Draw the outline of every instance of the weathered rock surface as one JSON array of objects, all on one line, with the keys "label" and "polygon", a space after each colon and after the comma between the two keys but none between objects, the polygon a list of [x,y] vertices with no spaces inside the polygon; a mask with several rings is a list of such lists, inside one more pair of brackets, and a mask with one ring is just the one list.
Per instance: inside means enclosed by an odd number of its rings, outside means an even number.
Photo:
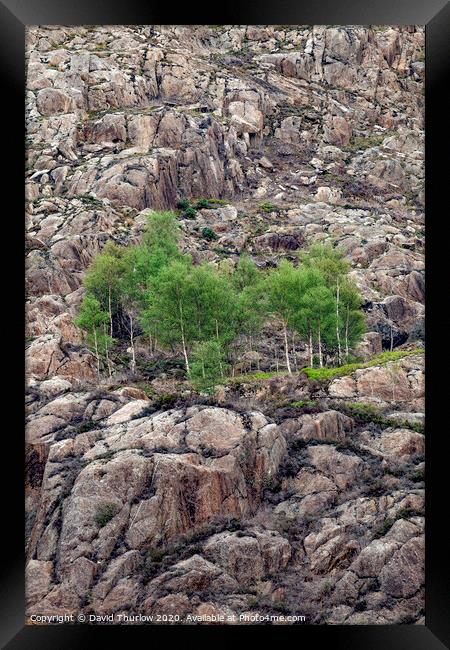
[{"label": "weathered rock surface", "polygon": [[406,411],[423,411],[425,391],[424,370],[424,360],[423,355],[412,355],[404,357],[397,361],[389,362],[382,366],[376,366],[359,370],[351,375],[336,379],[329,385],[329,396],[339,398],[350,398],[354,400],[399,404],[404,406]]},{"label": "weathered rock surface", "polygon": [[[30,437],[29,446],[36,450],[48,446],[36,478],[29,523],[27,588],[29,613],[53,613],[62,608],[70,612],[92,606],[97,612],[153,612],[195,613],[202,604],[236,614],[251,605],[252,592],[268,602],[276,602],[303,565],[320,587],[324,574],[334,578],[329,607],[367,592],[368,580],[380,576],[380,603],[390,596],[403,599],[416,598],[424,579],[420,572],[423,498],[420,490],[398,490],[381,497],[355,496],[371,488],[368,479],[393,453],[402,457],[421,452],[420,434],[399,430],[382,434],[372,460],[358,456],[358,434],[351,419],[332,411],[321,414],[322,418],[303,416],[303,423],[330,426],[332,436],[342,425],[354,439],[352,453],[335,449],[340,440],[317,444],[320,440],[307,437],[299,451],[294,451],[299,432],[272,423],[260,412],[241,414],[223,408],[198,406],[146,415],[141,409],[149,402],[115,395],[114,410],[104,407],[102,397],[58,392],[67,388],[59,379],[58,391],[47,404],[34,412],[31,422],[42,428],[50,414],[64,421],[57,430],[64,433],[60,440],[51,434]],[[300,470],[282,480],[277,504],[264,498],[299,452]],[[93,428],[86,431],[69,425],[88,409],[98,417]],[[383,538],[371,540],[375,531],[389,519],[394,523]],[[398,566],[409,562],[410,579],[404,580]],[[352,575],[353,586],[339,596]],[[237,531],[230,530],[230,521],[237,522]],[[398,519],[404,513],[411,512],[410,519]]]},{"label": "weathered rock surface", "polygon": [[[84,269],[109,236],[123,243],[139,233],[143,208],[173,207],[179,197],[224,197],[237,206],[198,211],[197,220],[183,222],[186,249],[205,259],[217,258],[198,234],[205,225],[220,235],[217,245],[232,256],[245,249],[267,263],[280,254],[289,254],[315,240],[332,237],[354,265],[354,276],[366,298],[370,329],[381,336],[384,348],[423,337],[424,280],[423,275],[423,28],[292,27],[175,27],[171,26],[113,27],[31,27],[27,32],[27,101],[28,162],[27,175],[27,279],[30,298],[27,323],[29,337],[62,336],[65,342],[80,343],[72,320]],[[71,372],[95,380],[86,357]],[[47,369],[38,361],[30,364],[30,374],[43,374]],[[259,209],[260,200],[274,204],[275,212]],[[30,348],[27,357],[40,356],[39,348]]]},{"label": "weathered rock surface", "polygon": [[[299,374],[240,389],[237,410],[230,389],[198,405],[172,387],[175,372],[161,372],[135,385],[124,360],[113,359],[113,377],[99,381],[95,361],[72,322],[83,296],[82,282],[86,267],[109,238],[122,245],[139,240],[148,209],[175,208],[178,198],[223,199],[187,220],[180,212],[181,248],[196,260],[233,266],[244,250],[264,269],[316,242],[332,240],[352,265],[351,275],[363,294],[368,333],[355,353],[367,360],[384,350],[420,347],[424,337],[424,168],[423,133],[424,31],[423,27],[227,26],[44,26],[27,28],[27,166],[26,170],[27,366],[27,613],[79,612],[233,616],[243,612],[300,613],[312,624],[389,624],[421,622],[423,615],[423,472],[424,436],[419,432],[424,410],[423,354],[416,354],[316,385]],[[283,369],[281,334],[269,325],[241,358],[238,371]],[[377,406],[389,420],[389,426],[359,420],[340,411],[350,401]],[[151,353],[140,347],[148,367],[172,359],[170,352]],[[296,371],[309,362],[304,346],[292,340]],[[212,243],[200,235],[208,227],[218,236]],[[307,408],[288,406],[310,400],[317,405]]]}]

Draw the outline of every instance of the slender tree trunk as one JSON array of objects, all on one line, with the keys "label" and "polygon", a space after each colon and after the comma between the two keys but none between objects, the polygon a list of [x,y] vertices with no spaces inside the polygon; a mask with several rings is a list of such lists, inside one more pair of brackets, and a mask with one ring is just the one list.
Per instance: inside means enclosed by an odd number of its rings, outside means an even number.
[{"label": "slender tree trunk", "polygon": [[134,374],[136,367],[135,347],[134,344],[134,336],[133,321],[133,317],[131,313],[130,315],[130,341],[132,352],[132,358],[131,369]]},{"label": "slender tree trunk", "polygon": [[295,340],[295,334],[292,334],[292,350],[294,361],[295,371],[298,372],[298,366],[296,353]]},{"label": "slender tree trunk", "polygon": [[278,349],[276,345],[277,344],[274,344],[273,351],[275,359],[275,367],[277,373],[279,370],[278,353]]},{"label": "slender tree trunk", "polygon": [[112,311],[112,307],[111,290],[111,286],[109,286],[108,295],[109,316],[110,320],[110,336],[112,339],[113,335],[113,328]]},{"label": "slender tree trunk", "polygon": [[347,306],[346,324],[345,331],[345,344],[346,360],[348,363],[349,353],[348,335],[349,321],[349,307]]},{"label": "slender tree trunk", "polygon": [[108,370],[108,374],[111,379],[112,373],[112,371],[109,356],[109,352],[107,340],[106,328],[106,324],[104,324],[105,345],[105,353]]},{"label": "slender tree trunk", "polygon": [[321,335],[320,324],[319,322],[318,329],[318,343],[319,361],[319,365],[321,369],[323,366],[322,346],[321,341]]},{"label": "slender tree trunk", "polygon": [[[220,348],[219,339],[219,334],[218,321],[219,320],[215,319],[216,329],[216,339],[219,346]],[[222,362],[220,358],[219,359],[219,364],[220,374],[222,378],[223,376],[223,371]]]},{"label": "slender tree trunk", "polygon": [[185,361],[186,368],[188,376],[190,376],[190,369],[188,357],[187,353],[185,335],[184,324],[183,311],[182,306],[180,301],[179,303],[180,319],[180,323],[182,343],[183,353]]},{"label": "slender tree trunk", "polygon": [[97,334],[95,326],[93,328],[94,338],[94,342],[95,352],[97,364],[97,373],[99,379],[100,377],[100,362],[98,350]]},{"label": "slender tree trunk", "polygon": [[289,350],[288,346],[287,329],[286,324],[284,324],[284,335],[285,349],[285,353],[287,369],[289,374],[292,374],[289,357]]},{"label": "slender tree trunk", "polygon": [[313,368],[314,359],[313,358],[313,349],[312,334],[312,330],[310,326],[309,331],[309,345],[310,363],[310,367]]},{"label": "slender tree trunk", "polygon": [[338,365],[341,366],[341,344],[340,340],[339,317],[339,292],[340,294],[339,278],[337,278],[336,293],[336,333],[338,349]]}]

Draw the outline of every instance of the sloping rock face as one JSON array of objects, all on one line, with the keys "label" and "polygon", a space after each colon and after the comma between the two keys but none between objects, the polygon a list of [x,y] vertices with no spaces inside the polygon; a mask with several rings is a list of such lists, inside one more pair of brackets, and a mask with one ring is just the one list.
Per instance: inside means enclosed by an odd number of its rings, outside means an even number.
[{"label": "sloping rock face", "polygon": [[422,354],[416,355],[412,354],[397,361],[388,363],[382,366],[376,366],[358,370],[353,375],[335,379],[329,386],[328,391],[330,396],[340,398],[346,398],[358,401],[392,405],[400,407],[404,406],[405,411],[424,411],[425,388],[424,371],[424,359]]},{"label": "sloping rock face", "polygon": [[[188,616],[241,624],[241,614],[298,615],[315,624],[379,624],[424,622],[424,435],[424,367],[420,353],[316,385],[300,374],[196,400],[172,387],[177,375],[169,369],[171,352],[139,350],[156,374],[133,383],[123,359],[112,357],[112,380],[99,381],[95,362],[73,322],[83,295],[82,283],[86,267],[110,238],[120,245],[138,241],[149,209],[174,209],[179,198],[222,199],[188,219],[180,212],[181,248],[195,259],[232,267],[245,250],[261,268],[272,267],[314,242],[333,240],[349,262],[363,297],[368,331],[356,354],[367,360],[384,350],[421,348],[424,336],[424,166],[423,162],[424,36],[423,27],[171,26],[39,27],[27,28],[27,145],[26,198],[27,332],[26,459],[27,615],[73,613],[89,615],[119,615],[171,616],[169,622],[189,624]],[[243,357],[237,371],[277,370],[284,341],[269,324]],[[379,408],[383,417],[353,416],[345,407],[354,404]],[[308,362],[304,347],[292,341],[296,371]],[[218,236],[212,243],[200,235],[208,227]]]},{"label": "sloping rock face", "polygon": [[[79,608],[81,596],[95,584],[95,592],[102,601],[111,589],[100,588],[113,568],[110,564],[120,548],[122,573],[125,558],[132,558],[131,572],[145,550],[162,547],[185,535],[193,535],[217,520],[240,519],[254,512],[261,502],[263,487],[276,473],[286,451],[286,441],[275,424],[271,424],[261,413],[249,413],[243,416],[225,409],[194,406],[183,411],[168,411],[149,417],[145,416],[113,423],[127,406],[123,406],[113,414],[98,421],[101,428],[74,435],[67,432],[63,440],[53,442],[49,448],[42,478],[42,488],[33,513],[34,521],[28,551],[30,557],[28,594],[33,611],[45,612],[61,606],[60,598],[65,598]],[[273,557],[271,542],[261,533],[260,548],[263,565],[270,565]],[[58,578],[43,600],[37,599],[42,593],[43,572]],[[280,564],[287,563],[289,546],[285,540],[276,538],[282,547]],[[54,411],[61,407],[55,399],[50,405]],[[43,418],[36,418],[37,426]]]},{"label": "sloping rock face", "polygon": [[[145,207],[172,207],[174,198],[181,193],[188,196],[234,194],[250,185],[256,169],[246,167],[245,158],[254,144],[293,148],[306,143],[319,145],[323,154],[339,159],[339,147],[347,146],[370,127],[383,139],[383,150],[368,153],[356,147],[350,167],[378,189],[417,189],[420,185],[420,137],[410,130],[421,131],[421,107],[415,95],[423,78],[423,29],[413,28],[379,30],[363,28],[287,28],[144,26],[140,27],[46,28],[28,29],[28,105],[31,141],[42,148],[33,151],[32,163],[37,171],[29,176],[31,196],[73,196],[92,191],[100,197],[140,210]],[[405,167],[406,156],[410,158],[412,176]]]},{"label": "sloping rock face", "polygon": [[[230,205],[199,211],[195,220],[182,219],[183,247],[200,260],[218,261],[227,256],[232,264],[243,249],[261,266],[273,264],[314,241],[332,238],[353,265],[353,275],[364,296],[370,334],[378,336],[362,354],[381,344],[384,349],[423,339],[424,264],[423,259],[423,145],[424,33],[421,27],[387,28],[344,27],[114,26],[106,27],[43,27],[27,29],[27,320],[27,337],[36,345],[29,350],[28,374],[41,380],[56,373],[94,380],[93,358],[66,346],[80,344],[72,320],[83,293],[79,290],[85,268],[109,237],[122,244],[137,238],[145,220],[145,209],[173,208],[180,197],[207,197],[228,200]],[[199,235],[205,226],[213,230],[219,238],[212,244]],[[267,340],[258,343],[262,366],[267,363]],[[42,362],[51,355],[52,364]]]},{"label": "sloping rock face", "polygon": [[[58,435],[47,434],[38,439],[30,432],[28,466],[27,612],[29,616],[70,613],[159,616],[172,614],[178,623],[207,610],[236,623],[244,611],[267,612],[274,607],[307,617],[311,622],[344,623],[412,622],[423,608],[423,491],[417,481],[405,478],[417,469],[423,455],[423,435],[402,429],[385,430],[380,437],[362,429],[350,418],[330,410],[315,416],[305,415],[278,425],[258,411],[238,413],[229,409],[203,405],[146,414],[143,399],[125,403],[120,395],[112,408],[97,397],[81,399],[65,392],[34,413],[36,426],[44,426],[42,411],[67,418]],[[97,414],[95,427],[85,432],[68,424],[87,405]],[[133,414],[128,407],[137,404]]]}]

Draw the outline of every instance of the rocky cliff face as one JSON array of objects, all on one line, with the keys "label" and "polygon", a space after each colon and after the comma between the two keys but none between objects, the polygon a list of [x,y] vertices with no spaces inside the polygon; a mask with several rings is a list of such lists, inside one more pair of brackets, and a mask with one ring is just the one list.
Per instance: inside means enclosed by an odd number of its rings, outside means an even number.
[{"label": "rocky cliff face", "polygon": [[[423,28],[197,26],[193,27],[149,26],[141,27],[38,27],[27,32],[27,487],[28,614],[76,612],[238,616],[245,612],[301,614],[311,623],[394,623],[423,621],[423,385],[424,218],[423,113]],[[138,240],[148,208],[173,208],[182,197],[222,199],[214,209],[199,209],[195,219],[181,219],[183,248],[199,260],[231,265],[245,249],[260,267],[271,266],[314,241],[332,238],[352,264],[352,275],[364,295],[368,332],[358,354],[368,359],[383,349],[417,350],[399,361],[365,368],[320,384],[302,376],[246,381],[219,389],[213,397],[192,396],[156,354],[147,357],[152,371],[135,380],[117,358],[114,379],[98,386],[93,356],[82,344],[72,320],[82,297],[82,277],[93,256],[110,237],[120,244]],[[269,328],[242,362],[268,371],[279,336]],[[207,226],[218,238],[210,243],[200,233]],[[304,351],[294,350],[300,368]]]}]

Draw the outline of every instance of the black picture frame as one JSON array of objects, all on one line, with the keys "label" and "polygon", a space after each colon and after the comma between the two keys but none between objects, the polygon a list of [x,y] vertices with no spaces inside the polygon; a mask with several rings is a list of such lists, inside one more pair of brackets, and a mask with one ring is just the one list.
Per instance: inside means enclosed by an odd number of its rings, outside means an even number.
[{"label": "black picture frame", "polygon": [[[24,202],[24,117],[25,81],[24,36],[26,26],[42,24],[232,24],[359,24],[426,25],[426,228],[427,308],[426,331],[427,353],[426,369],[427,449],[426,513],[426,625],[356,626],[264,626],[264,634],[277,634],[278,641],[288,631],[297,633],[299,643],[325,643],[336,649],[435,650],[450,646],[450,590],[447,521],[447,482],[448,434],[444,417],[447,393],[446,371],[450,366],[449,352],[444,340],[450,324],[444,310],[448,294],[442,281],[446,276],[449,220],[446,210],[448,166],[438,153],[448,151],[445,140],[448,130],[448,85],[450,29],[450,5],[444,0],[380,0],[376,2],[356,0],[294,1],[263,2],[257,5],[232,0],[215,11],[197,4],[178,7],[136,0],[44,0],[37,2],[22,0],[3,0],[0,4],[2,103],[7,110],[2,129],[3,175],[3,251],[12,252],[12,265],[3,266],[4,307],[2,320],[6,327],[3,350],[11,357],[3,363],[3,376],[7,378],[7,387],[4,393],[2,474],[6,478],[6,467],[10,468],[2,495],[3,562],[0,594],[1,610],[1,646],[14,650],[21,648],[62,648],[91,647],[111,637],[117,643],[134,638],[137,633],[146,635],[146,643],[171,642],[180,629],[176,627],[153,628],[141,627],[96,627],[79,625],[43,626],[25,626],[23,527],[24,490],[22,468],[24,463],[23,408],[23,329],[24,243],[22,218]],[[182,626],[183,641],[238,633],[242,641],[251,641],[257,629],[253,626],[225,627],[190,627]],[[6,425],[6,415],[11,415],[11,424]]]}]

